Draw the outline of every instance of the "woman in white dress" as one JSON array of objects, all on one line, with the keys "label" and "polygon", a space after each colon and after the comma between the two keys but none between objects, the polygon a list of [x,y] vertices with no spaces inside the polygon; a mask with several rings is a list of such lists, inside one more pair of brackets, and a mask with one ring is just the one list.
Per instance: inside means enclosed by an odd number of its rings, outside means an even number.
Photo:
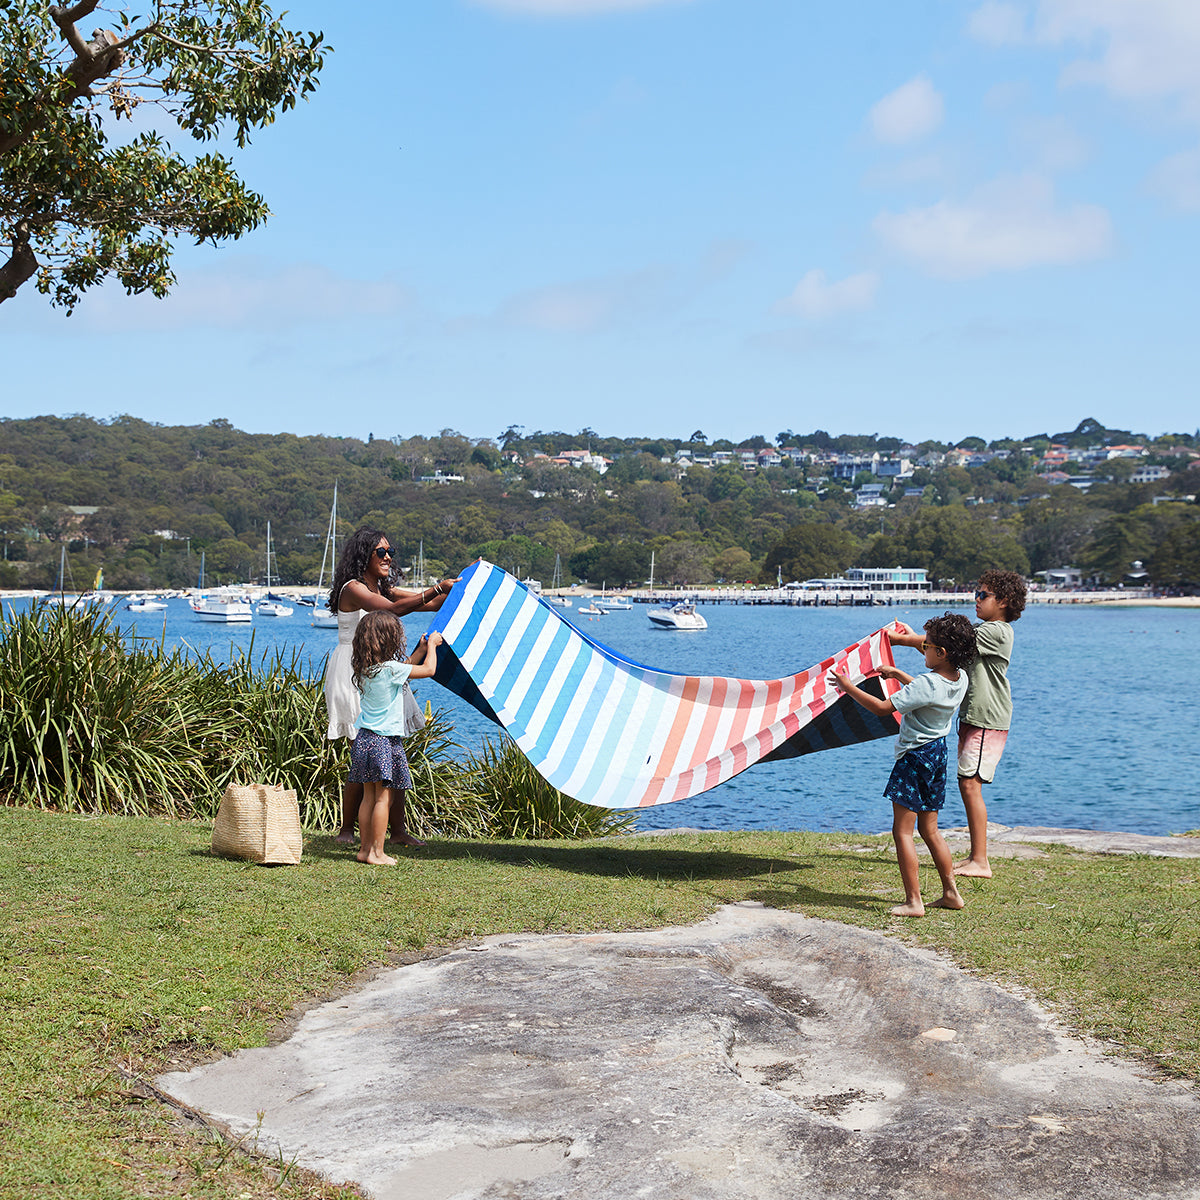
[{"label": "woman in white dress", "polygon": [[[328,718],[327,737],[331,740],[343,737],[354,740],[360,696],[352,681],[351,652],[356,626],[365,612],[384,610],[401,617],[416,611],[437,611],[457,579],[446,579],[420,591],[392,587],[389,583],[393,553],[387,536],[375,530],[362,527],[346,541],[333,580],[327,606],[338,618],[338,644],[329,656],[323,685]],[[354,842],[356,818],[363,791],[361,784],[346,782],[343,787],[341,824],[336,841],[348,844]],[[420,845],[419,841],[406,834],[401,840],[410,845]]]}]

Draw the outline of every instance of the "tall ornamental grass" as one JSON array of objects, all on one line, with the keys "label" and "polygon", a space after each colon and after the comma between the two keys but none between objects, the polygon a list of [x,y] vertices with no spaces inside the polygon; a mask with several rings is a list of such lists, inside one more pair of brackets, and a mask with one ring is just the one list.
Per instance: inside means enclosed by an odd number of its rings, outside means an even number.
[{"label": "tall ornamental grass", "polygon": [[[38,606],[0,617],[0,802],[73,812],[212,817],[227,783],[261,782],[296,788],[305,826],[329,831],[340,822],[341,788],[349,765],[345,741],[328,742],[321,680],[310,678],[299,654],[239,652],[229,663],[217,663],[208,652],[169,651],[152,639],[127,640],[107,612]],[[487,744],[479,756],[466,755],[454,742],[446,718],[427,709],[426,728],[405,741],[415,786],[409,800],[410,827],[420,835],[463,837],[580,837],[620,831],[631,823],[625,818],[573,802],[545,784],[510,741],[500,749]]]}]

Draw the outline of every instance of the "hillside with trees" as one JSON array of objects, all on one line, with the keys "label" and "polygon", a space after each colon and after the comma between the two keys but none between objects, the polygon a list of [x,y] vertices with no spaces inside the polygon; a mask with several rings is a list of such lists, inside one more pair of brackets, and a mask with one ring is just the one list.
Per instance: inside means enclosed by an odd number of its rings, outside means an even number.
[{"label": "hillside with trees", "polygon": [[[434,436],[356,439],[243,433],[223,419],[201,426],[160,426],[123,415],[107,421],[75,416],[0,421],[0,586],[48,588],[54,585],[64,544],[75,585],[85,586],[103,566],[106,586],[123,589],[195,585],[202,551],[209,583],[263,579],[266,527],[269,519],[282,583],[311,584],[317,580],[335,481],[339,490],[340,537],[367,523],[388,533],[406,569],[422,554],[429,574],[455,571],[480,555],[522,576],[549,580],[558,556],[565,580],[617,586],[644,582],[654,553],[656,581],[666,584],[792,580],[839,573],[850,566],[922,566],[943,587],[967,584],[989,565],[1029,574],[1073,564],[1098,583],[1119,583],[1139,561],[1159,588],[1200,588],[1200,452],[1195,434],[1148,436],[1084,421],[1071,431],[987,443],[980,439],[910,446],[897,436],[780,433],[735,443],[694,432],[690,438],[603,438],[588,428],[572,434],[507,428],[495,439],[472,439],[448,429]],[[1086,476],[1050,468],[1090,463]]]}]

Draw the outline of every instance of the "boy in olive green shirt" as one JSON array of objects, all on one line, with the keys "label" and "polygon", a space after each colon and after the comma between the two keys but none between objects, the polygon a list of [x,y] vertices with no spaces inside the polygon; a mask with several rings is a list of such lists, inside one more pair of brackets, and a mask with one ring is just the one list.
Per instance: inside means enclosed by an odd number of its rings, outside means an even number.
[{"label": "boy in olive green shirt", "polygon": [[[959,710],[958,781],[970,832],[970,856],[953,868],[956,875],[991,879],[992,873],[987,854],[987,811],[983,796],[983,784],[991,782],[1005,746],[1012,715],[1012,701],[1007,675],[1014,639],[1012,625],[1020,616],[1026,604],[1025,580],[1016,572],[992,570],[982,573],[976,593],[976,613],[982,623],[975,627],[978,656],[968,670],[968,692]],[[905,626],[905,633],[890,634],[892,643],[917,646],[922,639]]]}]

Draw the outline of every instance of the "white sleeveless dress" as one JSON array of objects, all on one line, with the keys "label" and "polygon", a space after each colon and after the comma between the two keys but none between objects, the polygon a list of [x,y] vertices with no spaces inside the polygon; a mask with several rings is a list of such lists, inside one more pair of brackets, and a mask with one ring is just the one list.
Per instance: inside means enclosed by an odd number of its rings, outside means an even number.
[{"label": "white sleeveless dress", "polygon": [[366,609],[350,612],[338,611],[338,642],[328,659],[324,682],[324,694],[328,719],[327,739],[332,740],[345,737],[353,741],[357,732],[355,724],[360,712],[360,693],[354,685],[352,675],[352,646],[356,628]]}]

